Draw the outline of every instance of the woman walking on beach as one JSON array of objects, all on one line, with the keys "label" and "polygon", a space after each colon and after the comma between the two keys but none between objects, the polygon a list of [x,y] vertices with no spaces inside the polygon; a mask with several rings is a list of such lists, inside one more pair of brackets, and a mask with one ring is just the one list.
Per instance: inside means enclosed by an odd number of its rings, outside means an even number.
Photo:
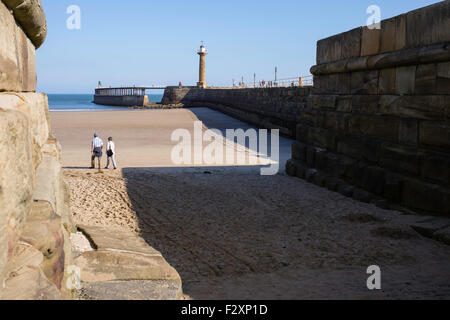
[{"label": "woman walking on beach", "polygon": [[112,137],[110,137],[109,136],[106,150],[107,154],[107,163],[105,169],[108,169],[109,167],[110,161],[111,159],[114,169],[118,169],[117,168],[115,157],[115,144]]},{"label": "woman walking on beach", "polygon": [[98,161],[99,171],[101,168],[101,159],[103,152],[103,142],[99,137],[97,133],[94,133],[94,139],[92,140],[91,147],[91,154],[92,152],[91,161],[91,169],[95,169],[95,157],[96,159],[97,157]]}]

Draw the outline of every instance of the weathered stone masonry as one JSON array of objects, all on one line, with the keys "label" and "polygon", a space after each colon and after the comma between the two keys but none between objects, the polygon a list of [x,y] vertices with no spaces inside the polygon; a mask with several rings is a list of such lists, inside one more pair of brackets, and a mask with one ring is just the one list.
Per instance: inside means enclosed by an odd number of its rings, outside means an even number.
[{"label": "weathered stone masonry", "polygon": [[311,68],[315,85],[298,125],[296,141],[293,146],[293,159],[286,164],[288,173],[365,201],[386,204],[381,198],[418,211],[450,216],[450,0],[382,21],[381,30],[371,30],[366,27],[360,28],[319,41],[317,48],[317,65]]},{"label": "weathered stone masonry", "polygon": [[54,299],[71,298],[71,293],[66,284],[68,266],[72,264],[72,254],[69,233],[73,227],[69,206],[69,192],[67,184],[63,180],[61,169],[61,147],[51,134],[47,96],[36,92],[35,50],[44,42],[46,33],[46,19],[39,0],[1,0],[0,5],[0,204],[0,299]]},{"label": "weathered stone masonry", "polygon": [[287,173],[366,202],[372,202],[383,207],[405,207],[416,211],[439,215],[450,215],[450,0],[382,21],[380,30],[372,30],[362,27],[319,41],[317,47],[317,65],[310,69],[314,76],[314,88],[211,89],[184,88],[172,87],[167,89],[162,104],[183,103],[187,106],[207,106],[235,117],[265,128],[279,128],[283,135],[297,139],[293,145],[292,158],[287,164]]},{"label": "weathered stone masonry", "polygon": [[241,89],[202,89],[195,87],[170,87],[166,90],[161,104],[176,104],[180,103],[190,107],[209,107],[244,121],[266,128],[275,129],[279,129],[281,134],[288,137],[295,138],[297,124],[300,120],[301,111],[305,108],[310,91],[309,87],[275,88]]}]

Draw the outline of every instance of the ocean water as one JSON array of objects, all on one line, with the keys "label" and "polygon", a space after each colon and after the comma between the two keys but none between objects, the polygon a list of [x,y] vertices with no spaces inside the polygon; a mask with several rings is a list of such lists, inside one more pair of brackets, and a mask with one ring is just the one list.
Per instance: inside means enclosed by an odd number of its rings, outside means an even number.
[{"label": "ocean water", "polygon": [[[97,105],[93,103],[94,96],[90,94],[48,94],[49,103],[49,107],[50,111],[87,111],[110,110],[127,110],[131,108],[112,106],[107,106]],[[148,95],[150,102],[161,102],[163,95],[161,94],[154,94],[152,95]]]}]

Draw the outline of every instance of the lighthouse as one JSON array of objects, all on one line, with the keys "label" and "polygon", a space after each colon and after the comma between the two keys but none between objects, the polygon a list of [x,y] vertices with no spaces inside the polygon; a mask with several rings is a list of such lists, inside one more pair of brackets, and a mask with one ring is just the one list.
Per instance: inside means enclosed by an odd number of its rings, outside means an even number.
[{"label": "lighthouse", "polygon": [[202,44],[198,52],[199,57],[200,55],[199,72],[199,81],[197,84],[197,86],[201,88],[205,88],[206,87],[205,74],[205,58],[208,53],[202,41]]}]

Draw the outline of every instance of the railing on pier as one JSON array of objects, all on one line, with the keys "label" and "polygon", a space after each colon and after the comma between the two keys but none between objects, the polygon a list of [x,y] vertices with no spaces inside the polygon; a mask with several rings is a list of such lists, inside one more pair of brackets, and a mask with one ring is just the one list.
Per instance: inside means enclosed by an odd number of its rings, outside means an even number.
[{"label": "railing on pier", "polygon": [[295,77],[289,78],[279,79],[267,81],[263,80],[259,81],[255,81],[251,84],[245,83],[240,82],[239,84],[234,84],[232,88],[266,88],[285,87],[283,88],[292,87],[298,87],[313,86],[313,78],[312,74],[307,76]]},{"label": "railing on pier", "polygon": [[154,86],[150,87],[118,87],[112,88],[114,87],[106,88],[96,88],[95,91],[95,95],[102,96],[145,96],[146,92],[146,90],[158,90],[165,89],[165,87],[163,86]]}]

